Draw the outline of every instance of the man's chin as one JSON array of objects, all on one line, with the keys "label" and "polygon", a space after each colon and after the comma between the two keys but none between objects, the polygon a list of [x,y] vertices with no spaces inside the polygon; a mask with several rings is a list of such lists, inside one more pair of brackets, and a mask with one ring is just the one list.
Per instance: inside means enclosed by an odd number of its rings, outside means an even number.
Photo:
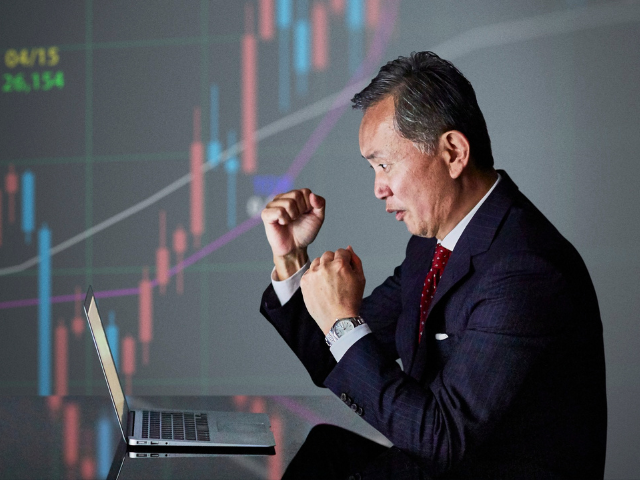
[{"label": "man's chin", "polygon": [[403,215],[397,220],[404,223],[409,233],[416,236],[427,238],[431,238],[436,235],[429,231],[427,225],[416,225],[413,221],[411,214],[410,216],[407,211],[402,211]]},{"label": "man's chin", "polygon": [[409,233],[415,236],[426,238],[431,238],[436,237],[434,233],[430,231],[424,226],[421,228],[412,224],[405,222]]}]

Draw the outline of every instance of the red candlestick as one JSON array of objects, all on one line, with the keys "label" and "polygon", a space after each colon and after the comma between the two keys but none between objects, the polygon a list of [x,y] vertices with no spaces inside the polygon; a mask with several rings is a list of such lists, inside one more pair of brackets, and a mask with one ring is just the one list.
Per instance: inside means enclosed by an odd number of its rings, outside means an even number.
[{"label": "red candlestick", "polygon": [[257,126],[257,44],[255,36],[252,31],[253,17],[253,10],[248,4],[246,7],[247,27],[247,31],[243,37],[242,44],[242,137],[244,149],[242,153],[242,168],[245,173],[255,173],[257,169],[257,157],[255,133]]},{"label": "red candlestick", "polygon": [[204,157],[204,148],[201,137],[200,107],[194,108],[194,138],[190,150],[191,194],[190,202],[191,232],[194,238],[194,244],[197,249],[200,245],[201,237],[204,231],[204,180],[202,168]]},{"label": "red candlestick", "polygon": [[68,330],[61,318],[55,330],[55,396],[63,396],[68,395]]},{"label": "red candlestick", "polygon": [[84,330],[86,320],[82,318],[80,309],[81,309],[82,294],[80,286],[75,286],[75,305],[74,316],[71,323],[71,327],[74,334],[78,339]]},{"label": "red candlestick", "polygon": [[5,189],[8,195],[9,199],[8,207],[9,213],[9,224],[13,224],[15,221],[15,197],[18,191],[19,180],[14,168],[12,164],[9,165],[9,170],[5,177]]},{"label": "red candlestick", "polygon": [[328,66],[329,60],[328,51],[329,53],[328,42],[328,24],[326,7],[324,3],[317,1],[313,3],[312,16],[312,64],[314,69],[318,71],[325,70]]},{"label": "red candlestick", "polygon": [[90,457],[83,457],[81,464],[81,479],[86,480],[94,479],[96,475],[96,467],[94,459]]},{"label": "red candlestick", "polygon": [[260,0],[259,5],[259,9],[260,21],[259,26],[260,32],[260,36],[262,40],[272,40],[274,36],[275,29],[274,28],[274,4],[273,0]]},{"label": "red candlestick", "polygon": [[264,413],[266,410],[266,406],[265,401],[263,397],[254,397],[251,403],[250,411],[253,413]]},{"label": "red candlestick", "polygon": [[62,404],[62,397],[54,395],[53,395],[46,397],[47,404],[49,408],[52,415],[52,416],[56,416],[58,413]]},{"label": "red candlestick", "polygon": [[343,14],[345,9],[345,0],[331,0],[330,6],[332,11],[332,13],[337,14],[335,15]]},{"label": "red candlestick", "polygon": [[366,9],[366,21],[367,27],[371,29],[375,29],[379,23],[380,11],[380,0],[367,0]]},{"label": "red candlestick", "polygon": [[178,294],[182,294],[184,290],[184,268],[180,265],[184,258],[184,254],[187,248],[187,237],[186,232],[180,224],[173,233],[173,249],[177,256],[177,263],[178,267],[176,287]]},{"label": "red candlestick", "polygon": [[79,437],[80,415],[78,404],[70,403],[64,406],[63,419],[64,424],[63,429],[64,455],[64,460],[67,467],[75,466],[78,462],[79,452]]},{"label": "red candlestick", "polygon": [[135,339],[129,335],[123,338],[122,343],[122,358],[123,372],[126,378],[125,387],[125,395],[132,395],[132,377],[136,370],[135,353]]},{"label": "red candlestick", "polygon": [[152,339],[153,298],[153,290],[149,278],[148,267],[143,268],[143,278],[139,284],[139,339],[142,344],[143,350],[143,364],[146,365],[149,363],[149,345]]},{"label": "red candlestick", "polygon": [[245,395],[237,395],[233,397],[233,402],[236,408],[236,410],[241,411],[245,409],[248,399],[249,398]]},{"label": "red candlestick", "polygon": [[159,232],[159,247],[156,251],[156,272],[161,294],[166,294],[166,287],[169,281],[169,274],[168,276],[170,258],[169,257],[169,251],[166,245],[166,212],[163,210],[160,211]]}]

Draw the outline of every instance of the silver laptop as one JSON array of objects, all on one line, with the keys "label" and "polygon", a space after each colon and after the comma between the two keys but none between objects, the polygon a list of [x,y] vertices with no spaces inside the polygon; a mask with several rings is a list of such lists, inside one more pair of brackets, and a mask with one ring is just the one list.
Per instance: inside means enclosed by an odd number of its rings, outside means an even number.
[{"label": "silver laptop", "polygon": [[273,449],[275,442],[268,416],[262,413],[226,412],[199,410],[130,410],[126,400],[98,310],[92,287],[90,285],[84,303],[85,313],[124,440],[131,446],[142,446],[147,451],[157,448],[161,451],[169,447],[193,448],[200,449],[204,447],[228,447],[230,452],[247,453],[247,448],[266,449]]}]

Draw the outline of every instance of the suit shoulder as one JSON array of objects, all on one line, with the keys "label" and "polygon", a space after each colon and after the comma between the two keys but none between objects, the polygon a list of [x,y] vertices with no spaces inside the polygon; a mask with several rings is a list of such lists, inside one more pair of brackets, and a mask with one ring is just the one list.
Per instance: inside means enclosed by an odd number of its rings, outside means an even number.
[{"label": "suit shoulder", "polygon": [[586,266],[581,256],[575,248],[558,230],[535,205],[522,194],[518,193],[495,236],[484,260],[480,258],[474,259],[479,267],[481,263],[485,269],[495,271],[505,269],[509,271],[518,265],[535,266],[548,274],[552,272],[560,275],[571,285],[581,285],[583,289],[593,292],[593,286]]},{"label": "suit shoulder", "polygon": [[514,200],[493,242],[507,250],[511,249],[541,254],[563,251],[565,254],[571,252],[579,256],[572,244],[567,240],[551,222],[527,197],[519,193]]}]

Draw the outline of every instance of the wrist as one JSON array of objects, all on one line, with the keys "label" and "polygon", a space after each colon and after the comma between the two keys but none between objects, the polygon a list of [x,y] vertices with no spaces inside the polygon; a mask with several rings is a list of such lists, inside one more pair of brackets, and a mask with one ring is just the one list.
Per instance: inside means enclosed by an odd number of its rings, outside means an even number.
[{"label": "wrist", "polygon": [[323,321],[321,325],[319,325],[325,336],[328,334],[337,322],[343,319],[356,318],[360,318],[356,310],[354,314],[353,311],[346,310],[336,314],[332,315],[331,317],[327,317],[325,321]]},{"label": "wrist", "polygon": [[302,268],[309,260],[306,246],[283,256],[274,256],[273,258],[277,279],[280,281],[285,280],[290,277]]},{"label": "wrist", "polygon": [[354,317],[338,318],[330,329],[325,333],[325,340],[328,346],[330,347],[338,340],[348,333],[361,326],[366,324],[363,318],[359,316],[352,316]]}]

